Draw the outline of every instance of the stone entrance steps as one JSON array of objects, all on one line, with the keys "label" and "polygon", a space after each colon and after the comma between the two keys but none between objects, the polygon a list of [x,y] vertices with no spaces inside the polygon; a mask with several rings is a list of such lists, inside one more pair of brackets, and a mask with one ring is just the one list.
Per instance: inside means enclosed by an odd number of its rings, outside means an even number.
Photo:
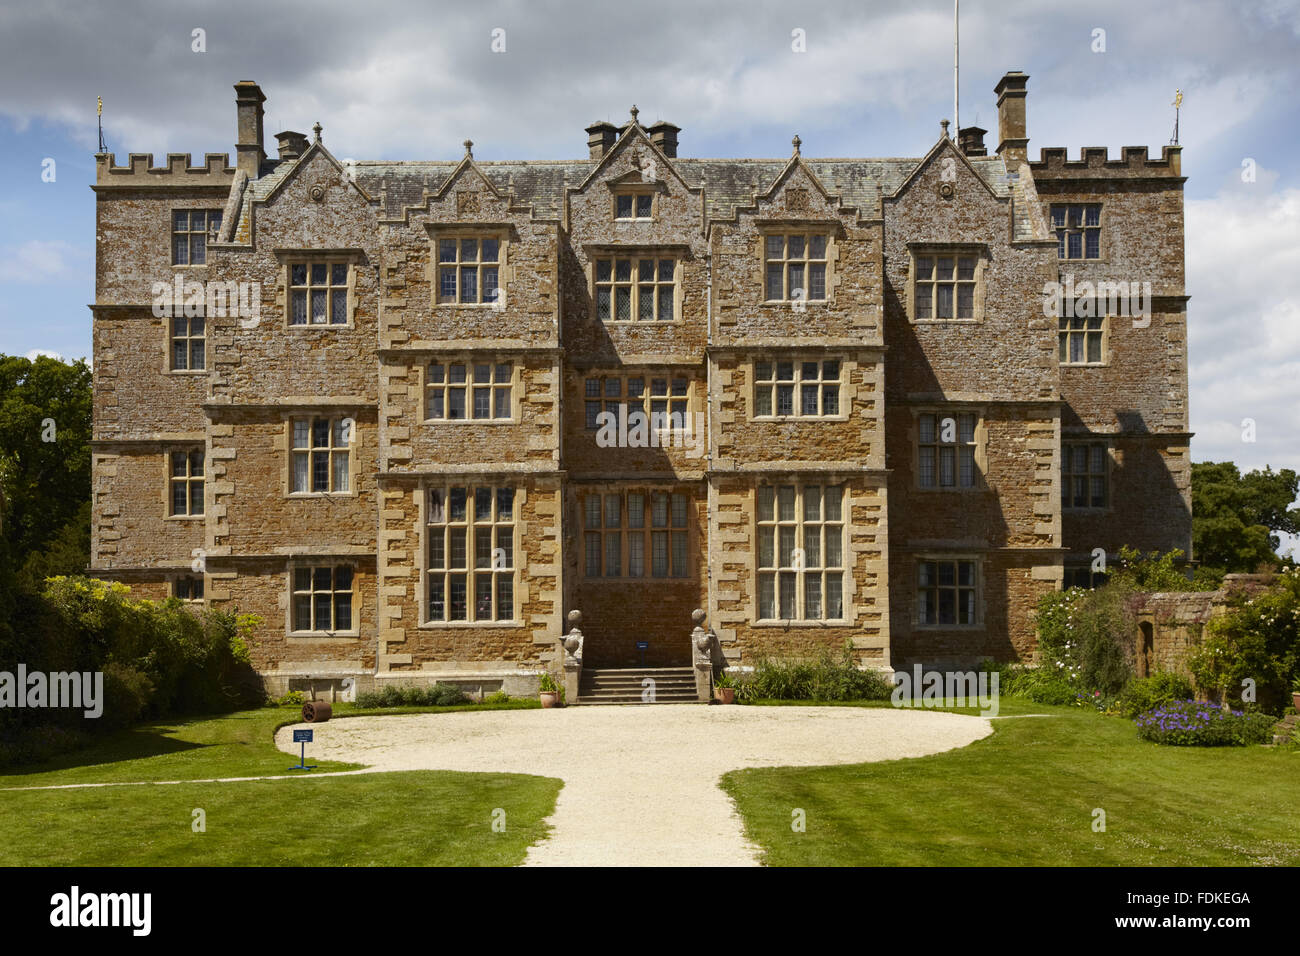
[{"label": "stone entrance steps", "polygon": [[[583,668],[577,703],[582,704],[698,703],[693,667],[658,668],[609,668],[597,669]],[[651,686],[653,690],[653,699],[646,699]],[[646,684],[645,680],[653,680],[653,685]]]}]

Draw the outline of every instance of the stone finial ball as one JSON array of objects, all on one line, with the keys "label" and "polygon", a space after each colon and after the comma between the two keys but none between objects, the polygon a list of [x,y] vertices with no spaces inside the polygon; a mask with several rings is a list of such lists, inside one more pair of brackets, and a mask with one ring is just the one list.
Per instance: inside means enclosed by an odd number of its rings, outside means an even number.
[{"label": "stone finial ball", "polygon": [[696,625],[701,625],[706,616],[704,610],[698,608],[693,611],[691,616],[693,621]]},{"label": "stone finial ball", "polygon": [[582,615],[580,610],[575,609],[570,611],[568,614],[567,619],[570,625],[575,627],[579,625],[582,619]]},{"label": "stone finial ball", "polygon": [[576,652],[580,645],[580,639],[576,636],[570,635],[563,640],[563,645],[567,651],[571,654]]}]

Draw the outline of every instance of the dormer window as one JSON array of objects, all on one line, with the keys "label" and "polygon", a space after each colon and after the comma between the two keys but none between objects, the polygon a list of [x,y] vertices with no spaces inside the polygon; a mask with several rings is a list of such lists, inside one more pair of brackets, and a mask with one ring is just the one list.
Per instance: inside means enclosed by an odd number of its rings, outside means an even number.
[{"label": "dormer window", "polygon": [[615,219],[620,220],[651,220],[653,216],[653,194],[648,191],[638,193],[620,193],[615,195]]}]

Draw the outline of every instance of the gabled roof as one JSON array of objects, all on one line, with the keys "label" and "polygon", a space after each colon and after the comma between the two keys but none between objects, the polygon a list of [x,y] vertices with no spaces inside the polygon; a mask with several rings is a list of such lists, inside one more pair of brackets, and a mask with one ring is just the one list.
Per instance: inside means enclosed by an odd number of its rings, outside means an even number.
[{"label": "gabled roof", "polygon": [[[705,213],[709,220],[733,219],[737,209],[752,205],[756,197],[768,194],[791,167],[791,159],[662,158],[662,162],[689,188],[702,188],[705,196]],[[559,220],[565,191],[589,181],[602,162],[590,159],[493,161],[470,158],[474,169],[504,197],[511,197],[514,204],[530,207],[534,220]],[[926,158],[811,158],[800,156],[797,161],[816,179],[825,193],[837,197],[843,206],[855,208],[864,219],[881,217],[880,196],[895,195],[924,162]],[[378,204],[380,219],[402,220],[408,207],[420,207],[428,196],[443,191],[467,162],[462,158],[455,160],[409,161],[359,161],[352,167],[359,190]],[[1013,184],[1006,179],[1007,167],[1001,156],[969,157],[961,157],[995,197],[1006,198],[1013,194]],[[1036,238],[1037,229],[1032,220],[1035,197],[1029,171],[1024,168],[1015,184],[1016,238]],[[235,241],[239,241],[251,202],[271,194],[300,161],[281,162],[273,171],[247,184]],[[646,138],[647,147],[655,150],[657,163],[663,154]]]}]

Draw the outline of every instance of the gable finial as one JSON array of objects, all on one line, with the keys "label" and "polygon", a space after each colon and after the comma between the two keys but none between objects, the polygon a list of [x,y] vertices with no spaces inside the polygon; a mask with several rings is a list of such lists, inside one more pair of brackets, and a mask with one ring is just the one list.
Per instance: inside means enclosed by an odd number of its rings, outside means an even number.
[{"label": "gable finial", "polygon": [[949,138],[948,130],[949,128],[949,120],[943,118],[940,122],[941,127],[944,140]]},{"label": "gable finial", "polygon": [[465,156],[468,158],[472,158],[472,153],[473,141],[467,138],[463,143],[465,150]]},{"label": "gable finial", "polygon": [[321,143],[321,136],[323,129],[322,125],[317,121],[312,128],[314,133],[315,143]]},{"label": "gable finial", "polygon": [[631,119],[633,124],[639,125],[638,119],[639,111],[636,105],[633,104],[630,111]]},{"label": "gable finial", "polygon": [[791,142],[796,156],[801,154],[801,139],[796,133]]}]

